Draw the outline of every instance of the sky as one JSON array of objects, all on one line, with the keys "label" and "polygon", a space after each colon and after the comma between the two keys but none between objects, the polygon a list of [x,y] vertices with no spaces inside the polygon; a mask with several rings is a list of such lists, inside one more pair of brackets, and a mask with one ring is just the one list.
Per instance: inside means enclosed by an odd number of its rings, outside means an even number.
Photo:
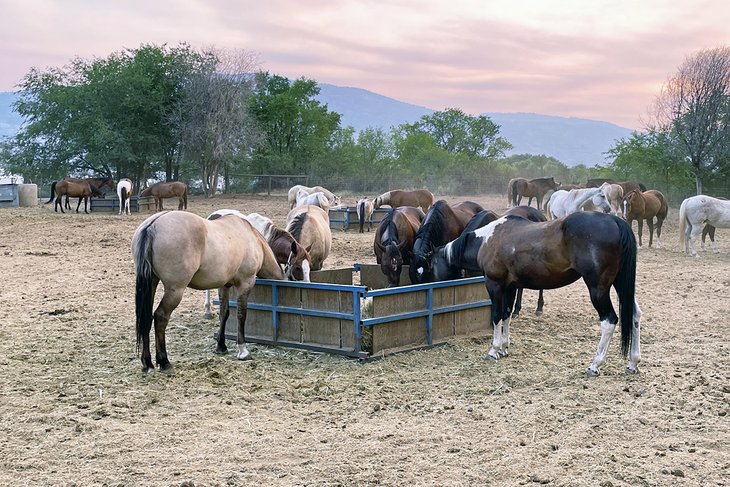
[{"label": "sky", "polygon": [[730,4],[725,0],[558,0],[238,0],[0,0],[0,91],[13,91],[31,68],[45,70],[66,65],[75,58],[107,58],[111,53],[148,44],[174,46],[184,42],[196,48],[244,50],[256,58],[256,68],[293,79],[304,77],[324,83],[361,88],[402,101],[436,110],[456,107],[473,116],[486,112],[525,112],[608,121],[630,129],[641,129],[650,119],[651,106],[669,77],[676,73],[683,60],[700,50],[730,45]]}]

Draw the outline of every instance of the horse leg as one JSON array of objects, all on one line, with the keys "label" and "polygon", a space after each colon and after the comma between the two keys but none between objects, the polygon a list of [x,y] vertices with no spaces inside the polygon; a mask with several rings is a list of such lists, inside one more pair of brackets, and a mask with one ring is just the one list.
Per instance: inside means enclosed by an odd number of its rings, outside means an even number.
[{"label": "horse leg", "polygon": [[640,347],[640,320],[642,312],[636,300],[634,302],[634,310],[632,332],[632,340],[629,354],[629,358],[626,369],[627,373],[633,374],[638,372],[638,364],[641,360]]},{"label": "horse leg", "polygon": [[638,231],[639,248],[640,247],[642,247],[642,240],[643,224],[643,220],[639,218],[637,221]]},{"label": "horse leg", "polygon": [[647,226],[649,230],[649,247],[651,248],[653,243],[654,227],[654,225],[653,218],[649,218],[645,221],[647,222]]},{"label": "horse leg", "polygon": [[165,331],[168,324],[171,313],[179,304],[183,297],[184,287],[179,289],[165,286],[164,293],[158,306],[154,314],[155,342],[156,342],[156,360],[161,372],[172,372],[172,367],[167,356],[165,338]]},{"label": "horse leg", "polygon": [[698,257],[695,246],[697,236],[700,232],[700,225],[693,225],[690,223],[688,225],[685,245],[687,254],[691,256]]},{"label": "horse leg", "polygon": [[656,227],[656,247],[657,249],[661,248],[661,244],[660,240],[663,223],[663,220],[658,218],[657,220]]},{"label": "horse leg", "polygon": [[83,197],[79,197],[77,205],[76,212],[77,214],[79,211],[80,205],[82,201]]},{"label": "horse leg", "polygon": [[601,335],[596,354],[592,363],[585,372],[588,377],[597,377],[600,373],[599,367],[605,362],[606,356],[611,339],[618,321],[618,317],[616,314],[610,299],[610,286],[603,289],[597,283],[589,284],[589,280],[598,280],[598,276],[590,277],[584,275],[584,279],[588,285],[591,302],[598,313],[601,324]]},{"label": "horse leg", "polygon": [[180,196],[179,201],[178,210],[183,210],[183,198],[181,197]]},{"label": "horse leg", "polygon": [[538,298],[537,307],[535,313],[537,316],[541,316],[543,314],[544,302],[543,291],[544,290],[540,289]]},{"label": "horse leg", "polygon": [[207,319],[212,319],[211,305],[210,290],[205,290],[204,293],[204,318]]},{"label": "horse leg", "polygon": [[238,350],[237,357],[238,360],[251,360],[252,358],[246,346],[245,339],[245,324],[247,313],[247,302],[249,294],[255,283],[255,275],[251,279],[239,286],[238,304],[237,313],[238,324],[237,345]]},{"label": "horse leg", "polygon": [[62,197],[61,195],[57,196],[54,206],[54,210],[56,213],[60,207],[61,213],[65,213],[63,206]]},{"label": "horse leg", "polygon": [[505,356],[505,348],[506,344],[503,342],[505,334],[504,329],[505,320],[509,317],[509,310],[507,305],[506,292],[502,286],[490,280],[487,284],[488,293],[492,302],[491,316],[493,327],[493,336],[492,345],[487,354],[487,360],[491,361],[495,361]]},{"label": "horse leg", "polygon": [[512,314],[512,317],[518,317],[522,307],[523,288],[518,288],[516,294],[516,299],[514,307]]},{"label": "horse leg", "polygon": [[226,287],[223,287],[218,289],[220,305],[219,314],[219,331],[216,349],[216,353],[221,354],[227,353],[227,347],[225,343],[225,326],[230,314],[229,298],[230,288]]}]

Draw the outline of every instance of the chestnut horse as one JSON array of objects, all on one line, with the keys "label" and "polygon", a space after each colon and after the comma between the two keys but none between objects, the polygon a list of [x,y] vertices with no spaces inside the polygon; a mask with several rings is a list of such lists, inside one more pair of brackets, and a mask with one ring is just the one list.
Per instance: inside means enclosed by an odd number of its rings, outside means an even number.
[{"label": "chestnut horse", "polygon": [[[582,277],[588,288],[591,300],[601,322],[601,336],[595,358],[586,371],[588,376],[599,376],[599,368],[605,361],[609,343],[617,323],[621,322],[621,351],[624,356],[629,355],[627,373],[637,373],[640,359],[640,320],[641,312],[635,297],[637,247],[633,232],[627,223],[614,215],[596,212],[576,212],[562,219],[536,223],[514,215],[506,215],[472,232],[465,233],[445,247],[443,253],[449,262],[461,268],[481,269],[485,277],[487,291],[492,302],[493,341],[486,358],[494,361],[509,355],[509,327],[512,309],[518,288],[539,289],[553,289],[567,286]],[[611,286],[618,294],[620,320],[611,301]]]},{"label": "chestnut horse", "polygon": [[328,256],[331,248],[332,237],[329,222],[329,217],[326,211],[317,206],[311,205],[296,207],[288,213],[286,220],[287,221],[286,228],[298,243],[306,248],[309,253],[310,258],[311,270],[316,271],[322,269],[323,263]]},{"label": "chestnut horse", "polygon": [[356,207],[356,213],[358,218],[359,226],[359,232],[364,234],[364,225],[367,220],[368,223],[368,233],[372,228],[372,217],[374,209],[373,202],[372,200],[366,198],[362,198],[357,202]]},{"label": "chestnut horse", "polygon": [[642,242],[643,220],[645,220],[649,229],[649,247],[651,247],[655,224],[653,219],[656,218],[656,248],[661,248],[660,238],[663,222],[666,218],[668,213],[668,204],[663,194],[657,190],[650,190],[642,192],[638,189],[626,193],[622,201],[622,207],[623,219],[632,225],[633,220],[637,220],[638,224],[638,238],[639,246],[642,247]]},{"label": "chestnut horse", "polygon": [[470,219],[483,208],[475,203],[469,202],[464,202],[457,204],[452,208],[445,200],[439,200],[429,209],[424,218],[423,222],[416,235],[413,247],[413,253],[409,270],[409,274],[412,284],[418,284],[434,281],[431,265],[431,260],[434,250],[459,236]]},{"label": "chestnut horse", "polygon": [[[225,341],[225,325],[230,313],[229,296],[232,292],[238,302],[238,314],[237,359],[242,360],[251,359],[245,341],[245,325],[248,296],[258,277],[282,280],[284,276],[271,250],[261,234],[245,220],[233,215],[228,215],[212,221],[191,213],[180,211],[169,211],[149,216],[135,231],[131,245],[136,275],[136,290],[135,297],[137,346],[142,345],[141,358],[144,372],[150,373],[154,371],[150,350],[150,331],[154,320],[156,355],[156,362],[162,372],[172,369],[166,350],[165,331],[171,314],[180,303],[187,287],[200,290],[218,288],[220,300],[220,323],[216,352],[222,354],[227,352]],[[153,301],[159,281],[163,283],[164,293],[153,315]]]},{"label": "chestnut horse", "polygon": [[730,228],[730,201],[703,195],[699,195],[685,199],[680,206],[679,219],[680,246],[684,248],[687,255],[697,256],[694,244],[704,222],[711,236],[711,243],[714,253],[718,252],[714,242],[714,231],[715,227]]},{"label": "chestnut horse", "polygon": [[412,191],[400,190],[393,190],[382,194],[376,198],[373,204],[375,210],[384,205],[388,205],[394,208],[402,206],[409,206],[420,207],[426,214],[434,203],[434,197],[432,193],[425,189],[410,190]]},{"label": "chestnut horse", "polygon": [[535,198],[538,209],[542,207],[542,202],[545,194],[551,190],[556,191],[560,185],[554,181],[554,177],[545,177],[527,180],[523,178],[516,178],[512,180],[512,206],[519,206],[523,197],[528,197],[528,202],[527,206],[530,206],[532,199]]},{"label": "chestnut horse", "polygon": [[[59,199],[64,195],[66,196],[65,203],[65,208],[70,210],[71,208],[69,201],[69,197],[79,197],[76,212],[78,213],[82,199],[85,205],[85,213],[88,213],[87,209],[89,197],[105,197],[101,190],[102,187],[107,186],[114,189],[114,181],[110,177],[87,178],[79,178],[67,177],[59,181],[54,181],[51,185],[51,195],[49,199],[46,203],[47,204],[54,200],[55,193],[57,202],[54,206],[54,212],[59,205],[63,214],[64,205],[58,203]],[[83,183],[88,184],[89,188],[87,192]],[[67,183],[76,183],[76,185],[70,185]]]},{"label": "chestnut horse", "polygon": [[[234,209],[219,209],[207,216],[207,220],[215,220],[223,216],[232,214],[248,221],[264,238],[273,252],[278,264],[284,265],[284,275],[286,279],[294,281],[310,282],[310,257],[308,251],[300,245],[288,231],[275,226],[269,218],[257,213],[245,215]],[[204,300],[204,315],[207,319],[212,317],[211,308],[210,291],[206,289]]]},{"label": "chestnut horse", "polygon": [[142,197],[153,196],[155,203],[155,211],[163,211],[163,199],[177,197],[179,200],[178,210],[187,209],[187,187],[184,183],[177,181],[172,181],[170,182],[160,182],[156,183],[142,191],[140,195]]},{"label": "chestnut horse", "polygon": [[410,264],[415,237],[425,216],[424,212],[419,207],[401,206],[390,211],[380,223],[376,231],[374,241],[374,253],[383,273],[387,277],[389,287],[399,286],[402,266]]}]

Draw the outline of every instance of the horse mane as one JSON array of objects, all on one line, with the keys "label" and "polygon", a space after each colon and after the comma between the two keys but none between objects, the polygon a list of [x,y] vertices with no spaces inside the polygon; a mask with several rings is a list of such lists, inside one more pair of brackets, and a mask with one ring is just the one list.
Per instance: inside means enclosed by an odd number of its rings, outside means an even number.
[{"label": "horse mane", "polygon": [[301,233],[304,225],[308,217],[308,213],[301,213],[294,217],[294,218],[287,227],[287,229],[291,234],[298,243],[301,237]]},{"label": "horse mane", "polygon": [[[382,220],[380,224],[384,229],[383,234],[386,230],[389,236],[388,241],[382,241],[379,243],[385,247],[387,244],[395,242],[397,245],[398,239],[398,234],[397,227],[393,219],[394,214],[396,210],[392,208]],[[382,238],[382,232],[381,235]]]},{"label": "horse mane", "polygon": [[292,233],[288,231],[272,225],[270,231],[269,242],[273,242],[282,237],[283,237],[289,241],[289,237],[293,237]]},{"label": "horse mane", "polygon": [[[427,242],[431,248],[435,245],[433,243],[435,236],[444,235],[448,232],[444,223],[453,216],[453,211],[445,200],[439,200],[430,208],[424,219],[422,224],[417,233],[416,238],[416,242],[420,239],[423,246]],[[414,243],[414,252],[417,246]]]}]

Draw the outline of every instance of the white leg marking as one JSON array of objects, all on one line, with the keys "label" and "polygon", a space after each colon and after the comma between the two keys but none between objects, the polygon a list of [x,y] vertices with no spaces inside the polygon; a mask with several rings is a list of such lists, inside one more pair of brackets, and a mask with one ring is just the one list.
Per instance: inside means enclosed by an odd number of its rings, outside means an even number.
[{"label": "white leg marking", "polygon": [[237,358],[239,360],[251,360],[250,353],[247,348],[245,343],[242,344],[238,344],[237,347],[238,347]]},{"label": "white leg marking", "polygon": [[640,346],[640,323],[642,312],[637,301],[635,299],[635,307],[633,319],[632,336],[632,344],[629,353],[629,359],[626,371],[632,374],[638,372],[638,365],[641,359]]},{"label": "white leg marking", "polygon": [[510,343],[509,334],[509,328],[511,320],[511,316],[509,316],[503,321],[502,328],[502,338],[500,354],[503,358],[509,356],[509,347]]},{"label": "white leg marking", "polygon": [[212,318],[211,307],[210,290],[205,290],[204,295],[204,316],[207,320],[208,319]]},{"label": "white leg marking", "polygon": [[601,337],[597,348],[597,352],[593,362],[586,372],[587,376],[594,377],[600,375],[599,367],[604,363],[611,338],[616,326],[615,324],[611,324],[608,320],[603,320],[601,323]]},{"label": "white leg marking", "polygon": [[500,357],[500,350],[502,346],[501,342],[503,334],[502,330],[502,326],[503,322],[501,320],[494,326],[492,346],[489,351],[487,355],[487,360],[498,360]]}]

